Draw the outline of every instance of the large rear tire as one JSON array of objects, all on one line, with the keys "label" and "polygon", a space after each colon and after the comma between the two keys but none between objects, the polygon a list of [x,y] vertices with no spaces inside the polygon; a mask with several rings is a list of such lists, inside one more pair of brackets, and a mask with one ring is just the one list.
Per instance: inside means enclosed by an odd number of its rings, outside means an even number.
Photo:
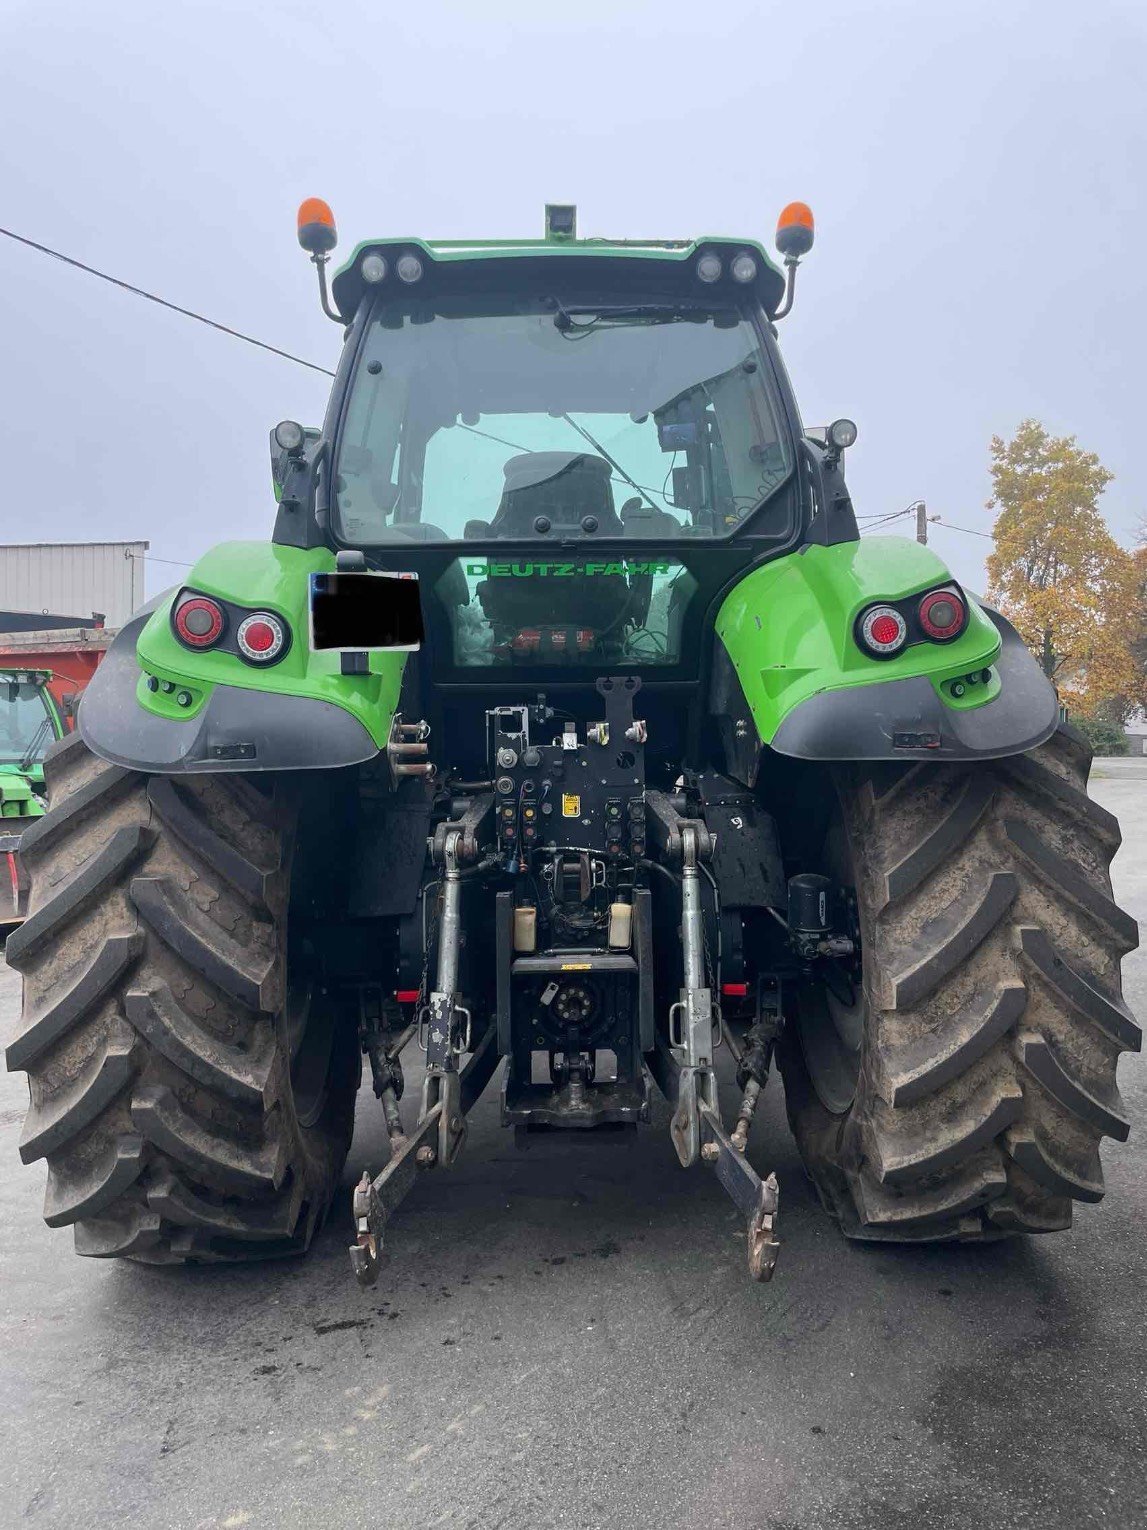
[{"label": "large rear tire", "polygon": [[1119,1054],[1140,1048],[1141,1032],[1121,999],[1120,958],[1139,943],[1137,925],[1113,902],[1108,867],[1120,841],[1117,821],[1085,793],[1092,754],[1079,734],[1062,726],[1045,745],[1027,755],[988,763],[837,768],[834,778],[856,882],[864,960],[863,1000],[852,1009],[814,1004],[787,1030],[781,1056],[790,1118],[805,1164],[825,1204],[849,1236],[862,1239],[988,1239],[1008,1233],[1052,1231],[1070,1226],[1073,1200],[1097,1202],[1104,1192],[1098,1145],[1103,1135],[1125,1140],[1129,1126],[1115,1080]]},{"label": "large rear tire", "polygon": [[304,1251],[328,1209],[349,1146],[360,1063],[354,1019],[307,965],[304,942],[288,943],[293,884],[298,889],[307,859],[298,842],[298,806],[287,783],[235,776],[149,777],[104,763],[73,734],[48,755],[49,811],[21,843],[31,878],[30,917],[8,941],[7,960],[24,974],[23,1027],[7,1050],[7,1066],[28,1071],[31,1102],[19,1149],[25,1162],[48,1159],[45,1218],[50,1226],[74,1225],[78,1253],[165,1263],[265,1257]]}]

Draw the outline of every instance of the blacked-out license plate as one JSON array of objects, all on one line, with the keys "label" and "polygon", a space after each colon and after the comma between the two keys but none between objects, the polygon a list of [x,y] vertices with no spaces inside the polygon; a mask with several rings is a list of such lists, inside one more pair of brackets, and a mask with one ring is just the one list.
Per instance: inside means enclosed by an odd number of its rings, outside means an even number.
[{"label": "blacked-out license plate", "polygon": [[379,650],[416,651],[424,639],[419,580],[416,575],[369,571],[340,573],[312,573],[309,592],[311,648],[317,651],[353,652]]}]

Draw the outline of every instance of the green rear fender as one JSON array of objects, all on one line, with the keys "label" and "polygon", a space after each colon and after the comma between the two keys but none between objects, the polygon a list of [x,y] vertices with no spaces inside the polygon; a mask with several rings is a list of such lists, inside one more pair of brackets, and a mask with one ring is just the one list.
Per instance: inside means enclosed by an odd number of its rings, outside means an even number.
[{"label": "green rear fender", "polygon": [[[397,704],[406,654],[372,653],[366,675],[342,675],[340,654],[312,652],[309,639],[308,588],[311,573],[334,570],[334,554],[326,549],[303,550],[264,543],[221,543],[197,562],[181,585],[150,603],[125,626],[82,697],[79,729],[94,751],[115,762],[157,772],[328,768],[361,762],[385,748]],[[266,609],[281,618],[290,633],[289,649],[277,663],[258,668],[223,647],[200,653],[188,650],[174,635],[170,619],[173,602],[183,588],[213,596],[240,613]]]},{"label": "green rear fender", "polygon": [[[724,599],[716,623],[719,647],[714,710],[747,711],[741,732],[751,720],[760,743],[801,758],[844,759],[965,757],[1023,752],[1050,734],[1058,720],[1055,693],[1008,623],[973,597],[967,597],[970,618],[961,636],[949,643],[915,642],[890,659],[871,658],[857,643],[854,624],[863,610],[872,603],[905,601],[938,586],[955,583],[943,562],[925,547],[902,538],[873,538],[832,546],[812,546],[751,570]],[[721,668],[730,665],[736,680],[721,684]]]}]

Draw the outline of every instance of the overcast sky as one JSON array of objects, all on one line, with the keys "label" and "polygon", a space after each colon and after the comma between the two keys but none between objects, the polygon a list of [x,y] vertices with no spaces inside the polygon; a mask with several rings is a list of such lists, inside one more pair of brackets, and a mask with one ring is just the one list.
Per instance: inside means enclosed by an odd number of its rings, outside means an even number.
[{"label": "overcast sky", "polygon": [[[1102,503],[1116,535],[1129,542],[1147,502],[1143,443],[1147,130],[1147,6],[1139,0],[758,4],[688,0],[419,0],[181,4],[0,0],[0,224],[331,367],[341,334],[318,310],[313,270],[294,240],[294,210],[304,195],[323,195],[336,209],[344,253],[366,236],[499,237],[539,234],[545,200],[576,200],[581,234],[669,237],[720,234],[770,240],[780,206],[797,196],[813,205],[819,233],[781,339],[807,424],[849,414],[860,425],[848,472],[859,514],[893,511],[920,497],[948,521],[987,531],[988,441],[1031,414],[1097,452],[1116,476]],[[188,561],[220,539],[268,537],[272,524],[266,432],[281,417],[320,422],[326,379],[191,323],[0,238],[0,407],[9,448],[0,500],[0,541],[148,538],[154,557]],[[980,588],[986,540],[933,527],[932,541],[960,578]],[[179,567],[154,564],[152,591],[179,577]]]}]

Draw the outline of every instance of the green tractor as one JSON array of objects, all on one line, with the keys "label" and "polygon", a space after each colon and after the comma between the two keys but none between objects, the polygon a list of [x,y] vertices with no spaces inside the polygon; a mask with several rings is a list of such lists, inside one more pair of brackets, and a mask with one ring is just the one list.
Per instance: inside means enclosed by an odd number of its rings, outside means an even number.
[{"label": "green tractor", "polygon": [[45,812],[44,759],[50,745],[65,733],[65,723],[48,687],[51,676],[45,671],[0,668],[0,850],[6,874],[0,881],[0,932],[5,932],[25,918],[28,901],[28,882],[20,854],[23,833]]},{"label": "green tractor", "polygon": [[[541,240],[453,243],[393,238],[363,243],[327,286],[331,210],[315,199],[301,208],[299,234],[345,342],[321,430],[284,422],[271,435],[278,514],[270,543],[224,543],[126,624],[82,698],[77,729],[47,759],[50,811],[23,836],[32,906],[7,955],[24,976],[24,1021],[6,1059],[31,1078],[22,1158],[48,1160],[47,1223],[73,1226],[79,1253],[165,1263],[271,1256],[307,1248],[343,1182],[364,1055],[385,1120],[390,1160],[353,1190],[352,1266],[364,1285],[377,1278],[385,1223],[416,1180],[449,1168],[465,1146],[468,1113],[498,1072],[502,1122],[523,1142],[536,1132],[626,1136],[648,1128],[654,1088],[667,1097],[670,1144],[682,1166],[710,1169],[744,1216],[749,1273],[767,1278],[778,1251],[778,1184],[745,1154],[755,1111],[775,1058],[801,1156],[828,1214],[855,1240],[983,1240],[1068,1227],[1074,1202],[1101,1198],[1100,1138],[1127,1136],[1115,1065],[1141,1035],[1121,996],[1120,963],[1138,932],[1110,895],[1117,822],[1087,797],[1088,746],[1059,720],[1055,693],[1007,620],[957,582],[930,549],[902,539],[860,538],[842,467],[856,426],[803,427],[776,341],[813,228],[804,204],[787,207],[777,230],[783,268],[749,240],[581,241],[572,206],[549,206]],[[738,1110],[722,1112],[714,1070],[723,1043],[736,1070]],[[404,1097],[403,1048],[419,1058],[417,1098]]]}]

